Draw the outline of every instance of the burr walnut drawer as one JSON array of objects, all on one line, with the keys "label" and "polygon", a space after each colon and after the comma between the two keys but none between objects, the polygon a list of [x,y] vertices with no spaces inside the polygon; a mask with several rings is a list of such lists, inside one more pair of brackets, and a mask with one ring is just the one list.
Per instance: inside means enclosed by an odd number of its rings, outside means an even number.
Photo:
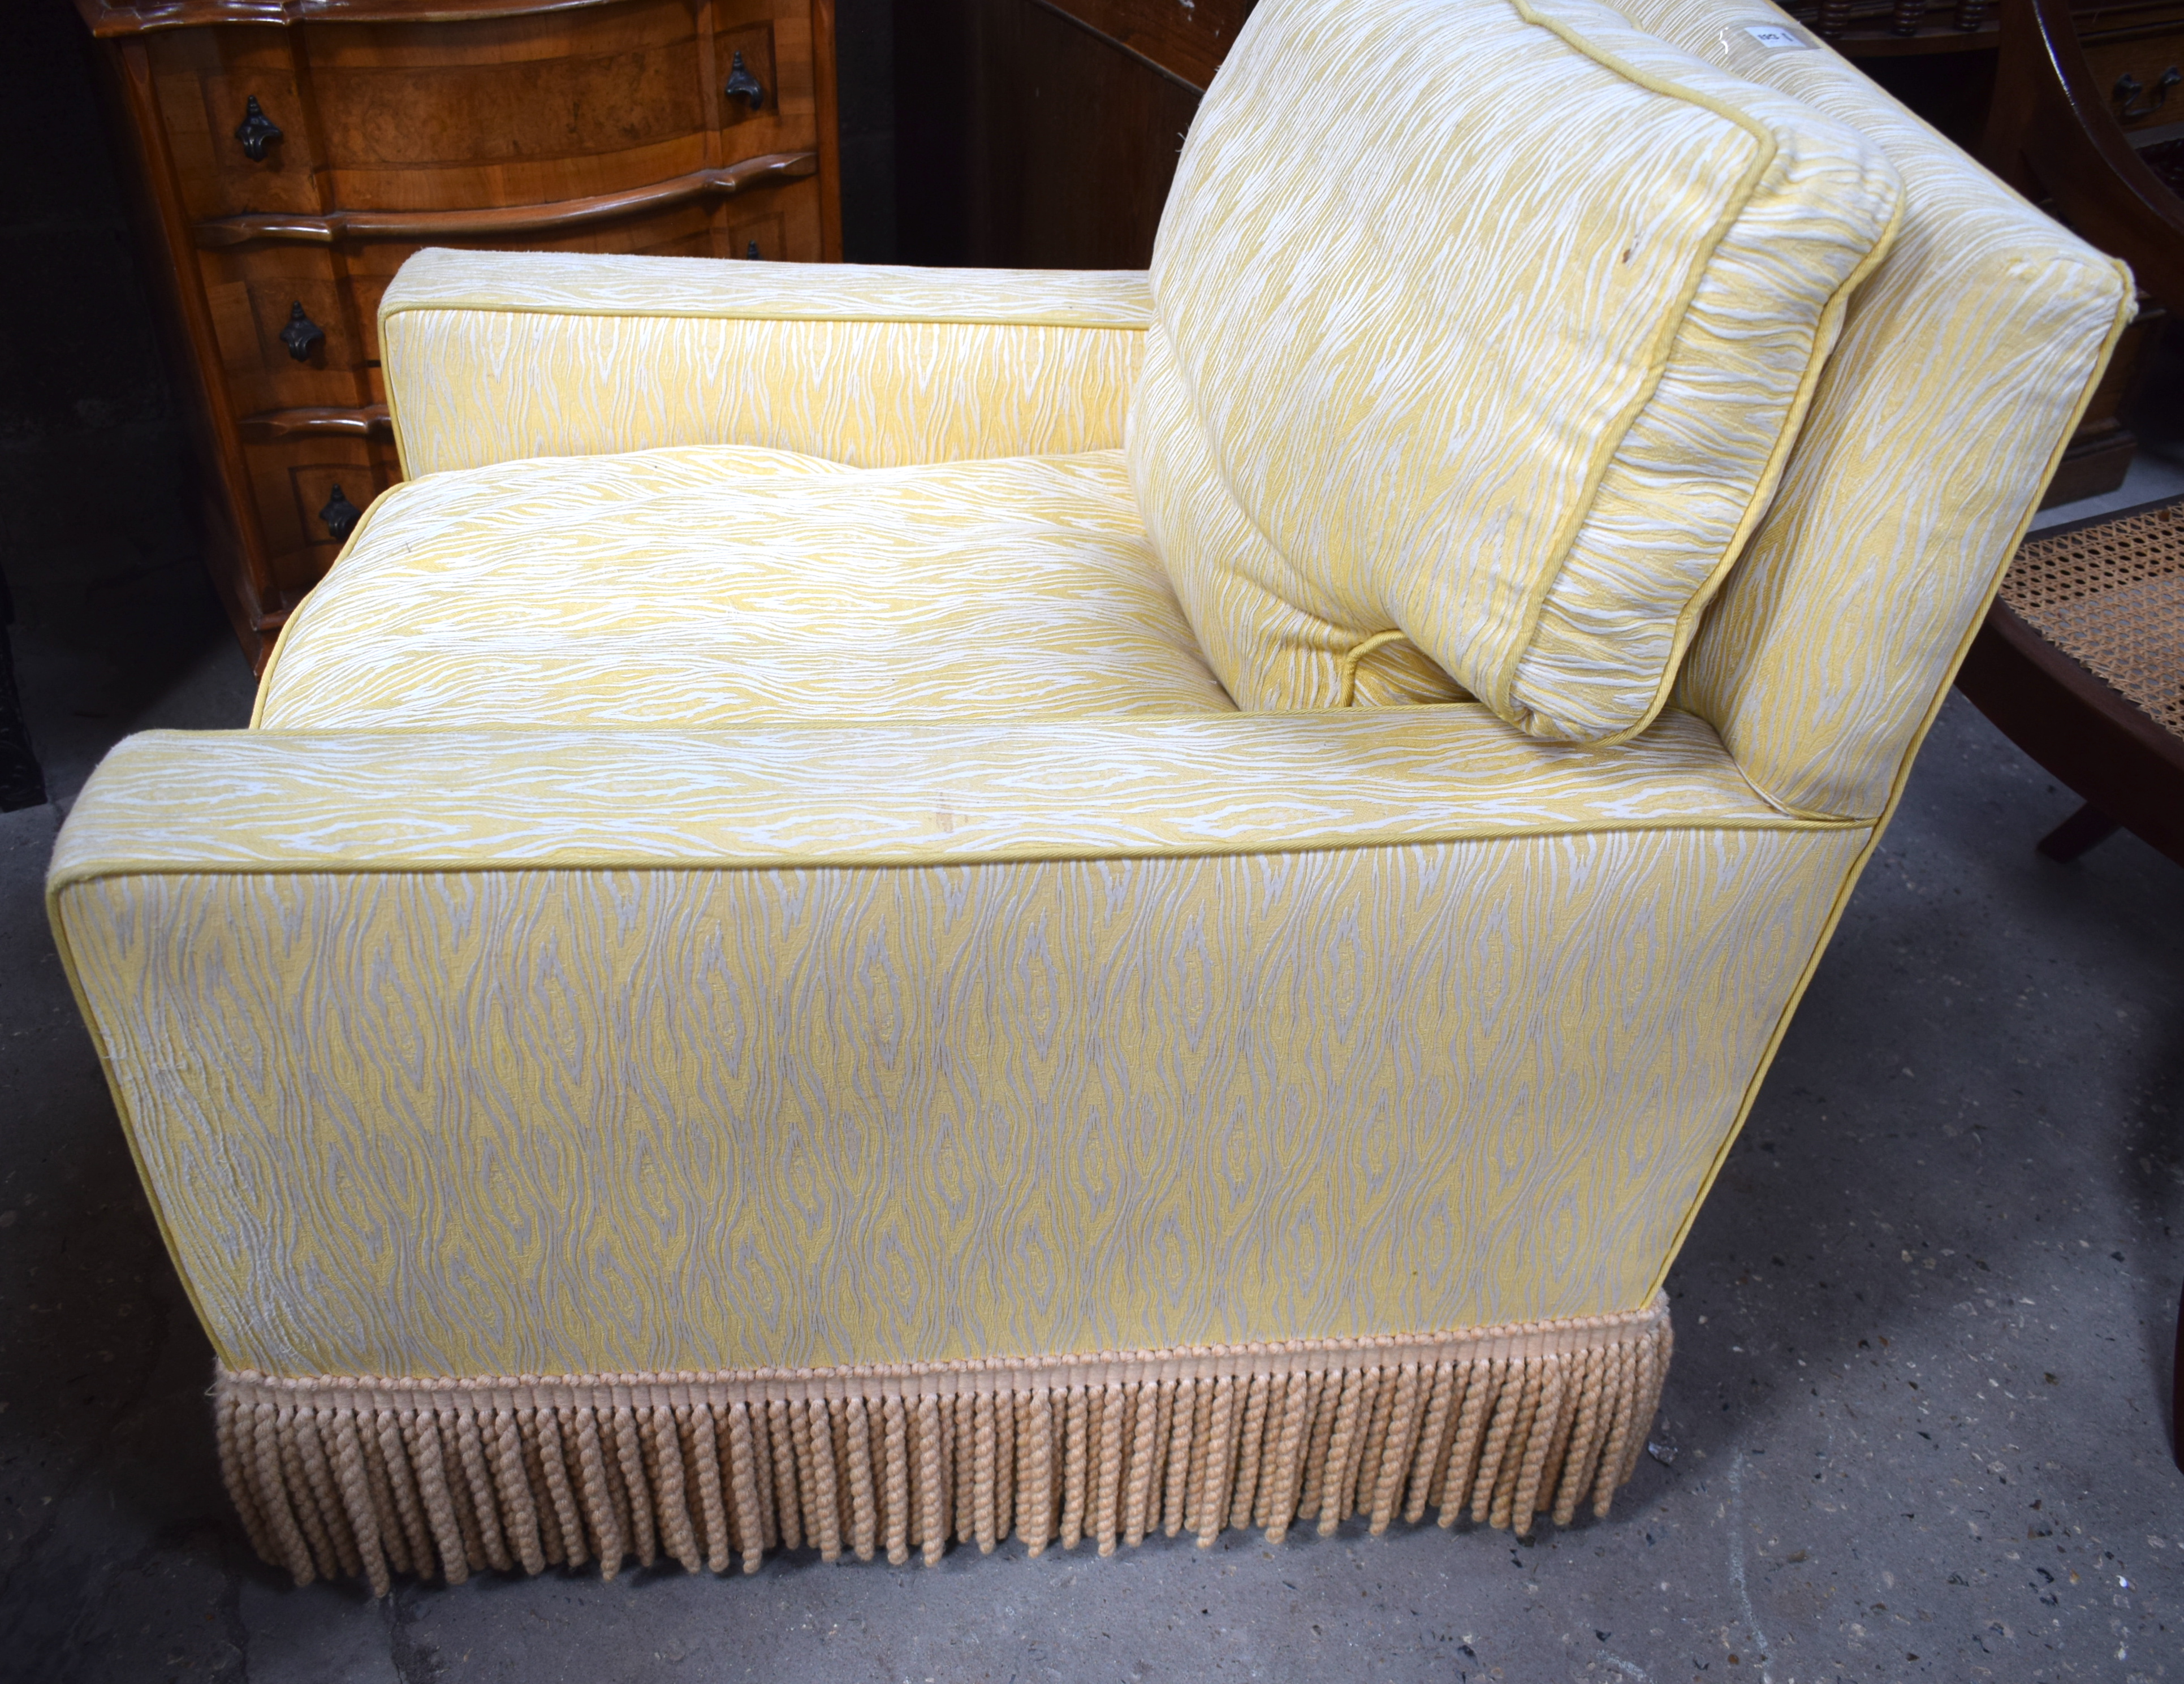
[{"label": "burr walnut drawer", "polygon": [[[636,188],[741,157],[813,148],[817,140],[811,34],[805,6],[784,0],[626,0],[623,4],[444,22],[347,23],[167,31],[146,37],[153,78],[187,213],[202,221],[261,212],[315,213],[320,209],[433,210],[538,204]],[[725,92],[738,59],[755,95]]]},{"label": "burr walnut drawer", "polygon": [[423,245],[827,261],[841,256],[834,133],[832,0],[75,0],[101,46],[120,110],[128,117],[167,296],[170,340],[193,374],[206,563],[247,650],[261,663],[286,616],[337,555],[352,518],[398,477],[376,333],[378,304],[400,263]]},{"label": "burr walnut drawer", "polygon": [[290,607],[330,568],[357,518],[400,474],[391,436],[382,429],[351,434],[312,433],[243,447],[252,498],[270,552],[272,594],[282,608]]},{"label": "burr walnut drawer", "polygon": [[424,243],[475,249],[529,249],[746,258],[755,245],[760,259],[816,261],[822,254],[822,227],[817,181],[806,176],[717,203],[705,195],[549,237],[501,240],[450,236],[423,240],[361,239],[334,245],[266,241],[197,254],[224,381],[240,413],[354,403],[359,378],[370,380],[372,399],[380,399],[376,315],[382,296],[403,262]]}]

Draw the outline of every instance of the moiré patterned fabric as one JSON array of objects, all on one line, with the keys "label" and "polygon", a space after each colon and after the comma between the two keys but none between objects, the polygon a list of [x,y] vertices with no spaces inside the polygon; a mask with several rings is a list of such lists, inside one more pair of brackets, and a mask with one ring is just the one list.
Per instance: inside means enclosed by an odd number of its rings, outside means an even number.
[{"label": "moir\u00e9 patterned fabric", "polygon": [[[1268,0],[1255,12],[1194,123],[1153,258],[1156,325],[1130,428],[1132,471],[1155,538],[1215,669],[1243,706],[1341,705],[1357,699],[1359,666],[1401,639],[1364,694],[1449,694],[1452,682],[1534,734],[1598,742],[1636,730],[1659,709],[1698,614],[1769,497],[1852,288],[1887,241],[1898,197],[1887,161],[1860,133],[1641,33],[1591,0],[1391,0],[1362,10],[1340,0]],[[1328,122],[1363,86],[1375,88],[1369,125]]]},{"label": "moir\u00e9 patterned fabric", "polygon": [[[1886,260],[1857,294],[1772,508],[1717,600],[1683,667],[1677,700],[1713,720],[1756,785],[1791,809],[1847,815],[1880,815],[1890,801],[2132,304],[2127,274],[2016,196],[1765,0],[1625,0],[1622,8],[1639,26],[1750,78],[1771,84],[1869,135],[1884,148],[1904,183],[1903,227]],[[1754,25],[1809,44],[1772,48],[1750,34]]]},{"label": "moir\u00e9 patterned fabric", "polygon": [[404,470],[411,477],[510,460],[736,442],[875,466],[998,455],[1070,453],[1117,447],[1149,309],[1142,274],[1039,273],[725,262],[673,258],[433,251],[408,261],[382,299],[379,329]]},{"label": "moir\u00e9 patterned fabric", "polygon": [[[835,745],[816,728],[691,733],[292,733],[143,739],[103,767],[75,811],[52,884],[55,919],[169,1238],[224,1361],[276,1374],[556,1374],[868,1362],[1324,1336],[1585,1314],[1646,1301],[1867,831],[1784,819],[1741,787],[1702,724],[1678,718],[1613,758],[1525,743],[1478,708],[1357,716],[866,728]],[[908,869],[854,866],[856,813],[939,856]],[[870,768],[831,800],[835,768]],[[1071,808],[1100,817],[1070,840]]]},{"label": "moir\u00e9 patterned fabric", "polygon": [[[1705,722],[1673,710],[1613,758],[1523,738],[1480,708],[1462,705],[1326,715],[1182,715],[1170,718],[772,723],[738,729],[143,733],[115,749],[96,776],[97,803],[64,833],[52,866],[55,884],[99,870],[164,871],[285,864],[316,869],[481,869],[491,866],[879,865],[1353,847],[1688,822],[1712,829],[1782,828],[1785,817],[1751,791]],[[410,822],[390,832],[385,815],[398,806]]]},{"label": "moir\u00e9 patterned fabric", "polygon": [[[291,1376],[659,1373],[1429,1332],[1644,1307],[1713,1178],[1972,626],[2129,305],[2124,275],[2000,187],[1824,50],[1761,52],[1747,25],[1786,22],[1755,0],[1630,0],[1643,26],[1877,137],[1905,184],[1902,236],[1853,300],[1778,493],[1695,640],[1673,702],[1644,733],[1607,749],[1540,740],[1473,705],[1234,713],[1156,588],[1142,529],[1189,529],[1233,556],[1274,538],[1221,479],[1174,344],[1155,340],[1143,278],[926,275],[467,254],[421,259],[390,294],[387,375],[410,467],[444,469],[383,500],[284,644],[266,691],[271,731],[141,739],[116,751],[70,815],[50,880],[53,923],[177,1267],[226,1362]],[[1379,247],[1418,229],[1365,215],[1370,175],[1310,177],[1311,229],[1285,255],[1338,305],[1369,312]],[[1406,25],[1340,108],[1401,114],[1413,0],[1355,0],[1295,52],[1284,101],[1389,19]],[[1421,645],[1314,645],[1302,615],[1268,633],[1380,704],[1447,691]],[[1169,437],[1130,509],[1112,455],[998,460],[1113,445],[1134,378],[1138,423]],[[935,589],[940,553],[963,553],[982,600]],[[1340,510],[1354,479],[1333,474],[1295,493]],[[848,616],[860,633],[822,661],[813,641]],[[1516,124],[1545,103],[1528,86],[1504,103]],[[866,720],[908,692],[922,717]],[[1381,370],[1393,403],[1419,363]]]},{"label": "moir\u00e9 patterned fabric", "polygon": [[261,685],[258,722],[269,728],[703,724],[785,718],[1228,711],[1144,536],[1117,452],[869,471],[743,446],[502,463],[399,484],[376,501],[332,572],[287,627]]}]

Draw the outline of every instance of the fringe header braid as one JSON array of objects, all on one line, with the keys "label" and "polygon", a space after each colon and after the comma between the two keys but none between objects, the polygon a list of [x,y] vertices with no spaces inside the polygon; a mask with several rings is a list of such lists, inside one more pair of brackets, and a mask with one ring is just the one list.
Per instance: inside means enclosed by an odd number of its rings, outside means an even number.
[{"label": "fringe header braid", "polygon": [[1528,1536],[1539,1513],[1566,1526],[1588,1497],[1597,1517],[1632,1472],[1658,1400],[1673,1343],[1666,1299],[1643,1311],[1456,1333],[1034,1359],[693,1375],[499,1379],[281,1379],[221,1369],[214,1388],[226,1483],[257,1551],[304,1586],[320,1577],[359,1576],[384,1596],[396,1572],[460,1583],[474,1571],[598,1564],[604,1577],[669,1556],[690,1571],[756,1570],[766,1549],[815,1546],[824,1558],[937,1562],[950,1539],[989,1551],[1013,1531],[1034,1555],[1093,1538],[1104,1556],[1156,1531],[1212,1545],[1224,1527],[1261,1527],[1274,1543],[1302,1520],[1329,1534],[1351,1514],[1369,1514],[1373,1534],[1435,1508],[1445,1528],[1461,1516]]}]

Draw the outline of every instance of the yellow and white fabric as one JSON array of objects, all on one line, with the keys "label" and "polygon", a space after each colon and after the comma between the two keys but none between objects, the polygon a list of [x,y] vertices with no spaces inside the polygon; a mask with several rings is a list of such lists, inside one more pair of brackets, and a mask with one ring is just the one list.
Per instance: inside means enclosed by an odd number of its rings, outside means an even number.
[{"label": "yellow and white fabric", "polygon": [[1118,448],[1150,310],[1145,276],[1139,273],[1001,271],[742,263],[676,258],[430,251],[410,259],[384,295],[378,324],[399,451],[410,477],[506,460],[733,443],[878,467],[1018,454],[1062,454]]},{"label": "yellow and white fabric", "polygon": [[[1862,133],[1647,36],[1591,0],[1405,0],[1362,9],[1324,0],[1265,0],[1193,123],[1152,262],[1154,323],[1131,416],[1130,462],[1149,527],[1217,675],[1245,707],[1318,706],[1468,693],[1534,735],[1608,742],[1641,729],[1662,705],[1698,616],[1768,504],[1853,288],[1885,252],[1899,204],[1894,170]],[[1372,87],[1369,146],[1349,120],[1360,87]]]},{"label": "yellow and white fabric", "polygon": [[1135,513],[1118,451],[856,471],[822,459],[738,447],[688,447],[633,454],[503,462],[400,483],[375,502],[340,565],[338,586],[307,597],[264,675],[256,722],[269,728],[387,728],[502,725],[720,725],[778,719],[1231,711],[1233,705],[1208,671]]},{"label": "yellow and white fabric", "polygon": [[[68,820],[48,885],[54,928],[172,1255],[221,1357],[218,1432],[231,1491],[260,1549],[303,1577],[673,1557],[713,1566],[811,1539],[826,1553],[1091,1536],[1461,1512],[1518,1527],[1613,1490],[1658,1396],[1668,1330],[1656,1296],[1965,644],[2131,306],[2128,276],[2010,193],[1758,0],[1631,0],[1638,27],[1827,113],[1875,143],[1903,183],[1898,235],[1851,298],[1786,467],[1724,585],[1652,723],[1613,745],[1548,741],[1469,701],[1398,706],[1441,669],[1407,637],[1359,655],[1351,710],[1233,693],[1167,548],[1176,509],[1240,510],[1261,493],[1150,438],[1193,414],[1160,277],[956,275],[560,256],[427,254],[387,293],[387,382],[411,481],[380,501],[281,640],[254,732],[135,739],[98,772]],[[1407,456],[1283,488],[1296,516],[1402,503]],[[1285,49],[1299,88],[1355,32],[1418,21],[1409,0],[1351,0]],[[1335,123],[1316,190],[1361,192],[1403,159],[1371,124]],[[1402,55],[1353,69],[1352,107],[1402,110]],[[1182,228],[1198,193],[1290,161],[1241,149],[1170,206]],[[1398,333],[1375,375],[1396,403],[1419,367]],[[1267,0],[1238,62],[1298,17]]]},{"label": "yellow and white fabric", "polygon": [[497,1375],[790,1368],[1332,1337],[1560,1319],[1646,1302],[1689,1202],[1731,1123],[1866,828],[1786,818],[1750,792],[1703,723],[1678,714],[1610,760],[1525,740],[1474,705],[1340,715],[644,732],[289,732],[139,737],[102,767],[54,860],[54,904],[160,1212],[224,1362],[271,1374]]},{"label": "yellow and white fabric", "polygon": [[1761,0],[1627,0],[1623,9],[1636,25],[1742,75],[1769,83],[1866,134],[1883,148],[1904,185],[1904,214],[1888,256],[1856,294],[1774,503],[1707,616],[1679,678],[1676,699],[1715,724],[1754,785],[1790,811],[1876,817],[1886,812],[2086,401],[2086,369],[2101,367],[2132,311],[2132,287],[2124,266],[2061,231],[1789,17]]}]

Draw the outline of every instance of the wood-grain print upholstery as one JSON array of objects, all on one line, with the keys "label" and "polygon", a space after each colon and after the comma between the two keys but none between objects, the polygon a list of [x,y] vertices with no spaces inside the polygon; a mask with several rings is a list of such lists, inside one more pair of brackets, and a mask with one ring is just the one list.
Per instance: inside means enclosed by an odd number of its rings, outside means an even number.
[{"label": "wood-grain print upholstery", "polygon": [[[419,726],[726,724],[763,719],[1229,711],[1233,705],[1208,671],[1137,517],[1118,451],[856,471],[817,458],[733,446],[509,462],[404,482],[377,500],[339,566],[339,587],[307,598],[262,679],[257,722],[266,727],[386,728]],[[407,622],[418,634],[387,639],[377,629]]]},{"label": "wood-grain print upholstery", "polygon": [[[387,378],[415,485],[373,515],[279,651],[259,731],[132,740],[96,773],[67,822],[49,884],[53,927],[176,1262],[219,1351],[217,1441],[244,1525],[298,1579],[673,1558],[715,1568],[811,1540],[825,1556],[1092,1537],[1439,1514],[1516,1526],[1605,1504],[1642,1443],[1669,1346],[1658,1286],[1728,1148],[1972,630],[2131,305],[2128,276],[2013,196],[1852,71],[1751,0],[1632,0],[1640,26],[1830,113],[1877,141],[1903,184],[1898,236],[1851,301],[1781,481],[1650,727],[1613,747],[1545,742],[1474,704],[1232,711],[1146,560],[1160,513],[1117,468],[1125,411],[1162,395],[1142,278],[956,276],[467,255],[419,260],[390,295]],[[1351,126],[1356,172],[1401,169],[1407,154]],[[1344,27],[1412,17],[1407,0],[1351,0]],[[1361,699],[1395,700],[1401,673],[1361,666]],[[829,613],[855,630],[820,656]]]},{"label": "wood-grain print upholstery", "polygon": [[1059,454],[1118,447],[1150,308],[1144,275],[727,263],[699,259],[426,250],[406,264],[382,301],[380,332],[405,473],[414,477],[510,460],[732,442],[821,456],[855,466],[886,466],[1012,454]]},{"label": "wood-grain print upholstery", "polygon": [[[1702,722],[1677,714],[1616,758],[1528,742],[1474,705],[1350,716],[1239,716],[1160,722],[746,728],[733,733],[309,733],[138,739],[103,767],[54,865],[59,912],[163,1214],[225,1362],[276,1375],[670,1372],[1161,1347],[1491,1325],[1642,1305],[1866,830],[1786,818],[1754,796]],[[210,861],[192,837],[214,802],[257,811]]]},{"label": "wood-grain print upholstery", "polygon": [[[1899,204],[1893,170],[1859,131],[1642,34],[1589,0],[1414,0],[1357,13],[1323,0],[1268,0],[1255,12],[1193,125],[1152,259],[1153,324],[1128,445],[1149,526],[1218,676],[1244,706],[1320,706],[1467,691],[1529,733],[1565,740],[1610,741],[1641,728],[1660,706],[1698,616],[1768,503],[1852,287],[1885,251]],[[1324,114],[1375,83],[1372,148]],[[1343,237],[1322,237],[1332,194]]]},{"label": "wood-grain print upholstery", "polygon": [[1883,147],[1904,185],[1904,215],[1889,255],[1857,293],[1774,502],[1714,603],[1680,674],[1677,699],[1714,723],[1754,784],[1788,810],[1871,817],[1884,813],[2036,506],[2086,397],[2081,371],[2105,357],[2134,306],[2124,266],[2073,238],[1765,0],[1629,0],[1624,10],[1640,26],[1856,126]]}]

